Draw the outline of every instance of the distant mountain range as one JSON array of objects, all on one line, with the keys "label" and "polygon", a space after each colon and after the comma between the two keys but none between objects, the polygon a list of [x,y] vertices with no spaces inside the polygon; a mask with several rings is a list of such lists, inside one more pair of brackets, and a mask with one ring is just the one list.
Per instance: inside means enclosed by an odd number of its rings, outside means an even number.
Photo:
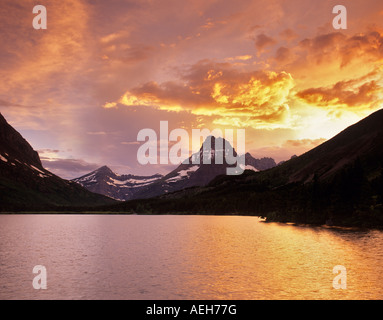
[{"label": "distant mountain range", "polygon": [[47,170],[43,167],[38,154],[22,136],[11,126],[7,122],[4,117],[0,114],[0,211],[11,210],[25,210],[27,211],[44,208],[56,208],[68,206],[95,206],[116,203],[116,201],[101,195],[90,192],[76,183],[62,179]]},{"label": "distant mountain range", "polygon": [[124,200],[134,199],[136,195],[140,193],[145,187],[152,184],[163,177],[162,175],[158,174],[150,176],[138,176],[129,174],[123,175],[119,175],[115,173],[107,166],[104,166],[92,172],[72,180],[74,182],[78,183],[90,191],[95,193],[102,194],[115,199]]},{"label": "distant mountain range", "polygon": [[[269,158],[254,159],[249,153],[245,154],[245,172],[241,175],[226,175],[227,163],[215,164],[216,139],[212,137],[212,150],[207,153],[200,149],[201,164],[183,163],[167,175],[140,176],[115,174],[106,166],[73,181],[64,180],[43,168],[39,157],[25,139],[0,116],[0,211],[29,211],[33,210],[52,211],[96,211],[120,213],[159,214],[190,214],[251,215],[264,217],[269,221],[290,221],[304,223],[383,227],[383,108],[346,129],[331,139],[300,156],[291,159],[276,166],[274,160]],[[203,164],[204,157],[212,158],[211,164]],[[122,203],[111,198],[129,200]],[[231,151],[235,154],[231,146],[225,152]]]},{"label": "distant mountain range", "polygon": [[[234,167],[224,161],[223,164],[216,164],[215,158],[218,151],[217,146],[227,146],[225,152],[225,156],[231,153],[235,156],[237,156],[236,152],[229,143],[222,138],[217,138],[210,136],[202,145],[199,151],[200,164],[195,164],[194,160],[199,154],[194,154],[176,168],[165,176],[158,174],[150,176],[118,175],[106,166],[104,166],[90,173],[72,180],[78,183],[90,191],[108,196],[115,199],[122,200],[142,199],[154,197],[192,187],[201,186],[205,186],[215,178],[220,175],[225,175],[227,167]],[[245,157],[245,170],[259,171],[269,169],[277,165],[272,158],[255,159],[248,153],[242,156]],[[210,148],[203,148],[209,138],[210,140]],[[205,164],[204,160],[210,158],[210,164]],[[205,149],[210,151],[206,152]]]},{"label": "distant mountain range", "polygon": [[383,108],[346,129],[331,139],[300,156],[293,158],[270,169],[258,172],[246,170],[241,176],[219,175],[206,185],[177,191],[151,199],[130,201],[111,207],[107,206],[103,209],[125,212],[165,214],[166,213],[189,214],[234,214],[264,216],[268,221],[290,221],[302,223],[329,224],[361,226],[383,226]]}]

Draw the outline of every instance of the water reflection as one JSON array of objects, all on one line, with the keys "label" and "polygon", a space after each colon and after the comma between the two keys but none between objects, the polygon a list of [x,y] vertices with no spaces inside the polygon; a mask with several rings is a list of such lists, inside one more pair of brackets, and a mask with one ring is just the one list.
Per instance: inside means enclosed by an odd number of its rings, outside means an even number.
[{"label": "water reflection", "polygon": [[[69,215],[0,216],[0,299],[7,299],[381,299],[383,295],[383,285],[381,279],[383,268],[382,231],[355,231],[259,222],[257,217],[215,216],[139,216]],[[38,291],[32,288],[32,267],[38,264],[46,265],[48,273],[48,290]],[[347,268],[347,290],[335,290],[332,286],[333,277],[332,268],[340,264]]]}]

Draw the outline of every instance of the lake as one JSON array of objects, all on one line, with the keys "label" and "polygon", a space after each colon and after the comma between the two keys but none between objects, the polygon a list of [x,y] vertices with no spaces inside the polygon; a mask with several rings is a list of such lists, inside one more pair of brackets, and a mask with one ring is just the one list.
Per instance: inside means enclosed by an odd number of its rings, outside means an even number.
[{"label": "lake", "polygon": [[[121,215],[0,215],[0,299],[173,299],[235,299],[383,299],[383,232],[374,230],[356,231],[318,227],[304,227],[275,223],[263,223],[256,217],[228,216],[179,216],[175,215],[153,216]],[[35,290],[31,284],[35,275],[32,271],[35,265],[43,265],[47,272],[47,289]],[[333,289],[334,276],[333,268],[338,265],[345,266],[347,273],[347,289]]]}]

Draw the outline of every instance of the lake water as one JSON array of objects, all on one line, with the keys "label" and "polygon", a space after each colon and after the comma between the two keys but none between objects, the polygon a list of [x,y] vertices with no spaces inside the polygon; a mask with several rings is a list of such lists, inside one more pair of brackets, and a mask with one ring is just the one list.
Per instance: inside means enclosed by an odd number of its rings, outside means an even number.
[{"label": "lake water", "polygon": [[[318,227],[300,227],[284,224],[260,222],[257,217],[223,216],[167,216],[105,215],[0,215],[0,299],[217,299],[383,299],[383,231],[353,231],[329,229]],[[47,271],[47,290],[35,290],[31,283],[35,275],[32,271],[35,265],[44,265]],[[336,264],[344,266],[347,271],[347,289],[333,289],[333,268]]]}]

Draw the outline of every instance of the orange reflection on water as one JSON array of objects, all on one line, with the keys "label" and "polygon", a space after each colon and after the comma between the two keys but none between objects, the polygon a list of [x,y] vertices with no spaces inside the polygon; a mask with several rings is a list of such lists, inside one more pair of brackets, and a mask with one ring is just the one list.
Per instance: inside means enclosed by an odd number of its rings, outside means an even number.
[{"label": "orange reflection on water", "polygon": [[[65,215],[10,215],[0,217],[0,299],[217,299],[383,299],[383,285],[381,277],[383,269],[383,231],[354,231],[295,226],[284,224],[260,222],[257,217],[223,216],[207,216]],[[31,286],[33,265],[45,265],[48,273],[48,290],[36,292]],[[333,288],[333,268],[339,264],[347,268],[347,290],[337,290]]]},{"label": "orange reflection on water", "polygon": [[[378,231],[360,232],[322,228],[303,227],[274,223],[263,223],[252,217],[190,217],[190,225],[194,231],[190,233],[189,250],[190,268],[185,287],[194,288],[192,298],[203,299],[382,299],[383,291],[380,275],[383,270],[383,257],[381,251],[382,233]],[[338,265],[346,266],[347,273],[347,290],[333,289],[333,268]]]}]

